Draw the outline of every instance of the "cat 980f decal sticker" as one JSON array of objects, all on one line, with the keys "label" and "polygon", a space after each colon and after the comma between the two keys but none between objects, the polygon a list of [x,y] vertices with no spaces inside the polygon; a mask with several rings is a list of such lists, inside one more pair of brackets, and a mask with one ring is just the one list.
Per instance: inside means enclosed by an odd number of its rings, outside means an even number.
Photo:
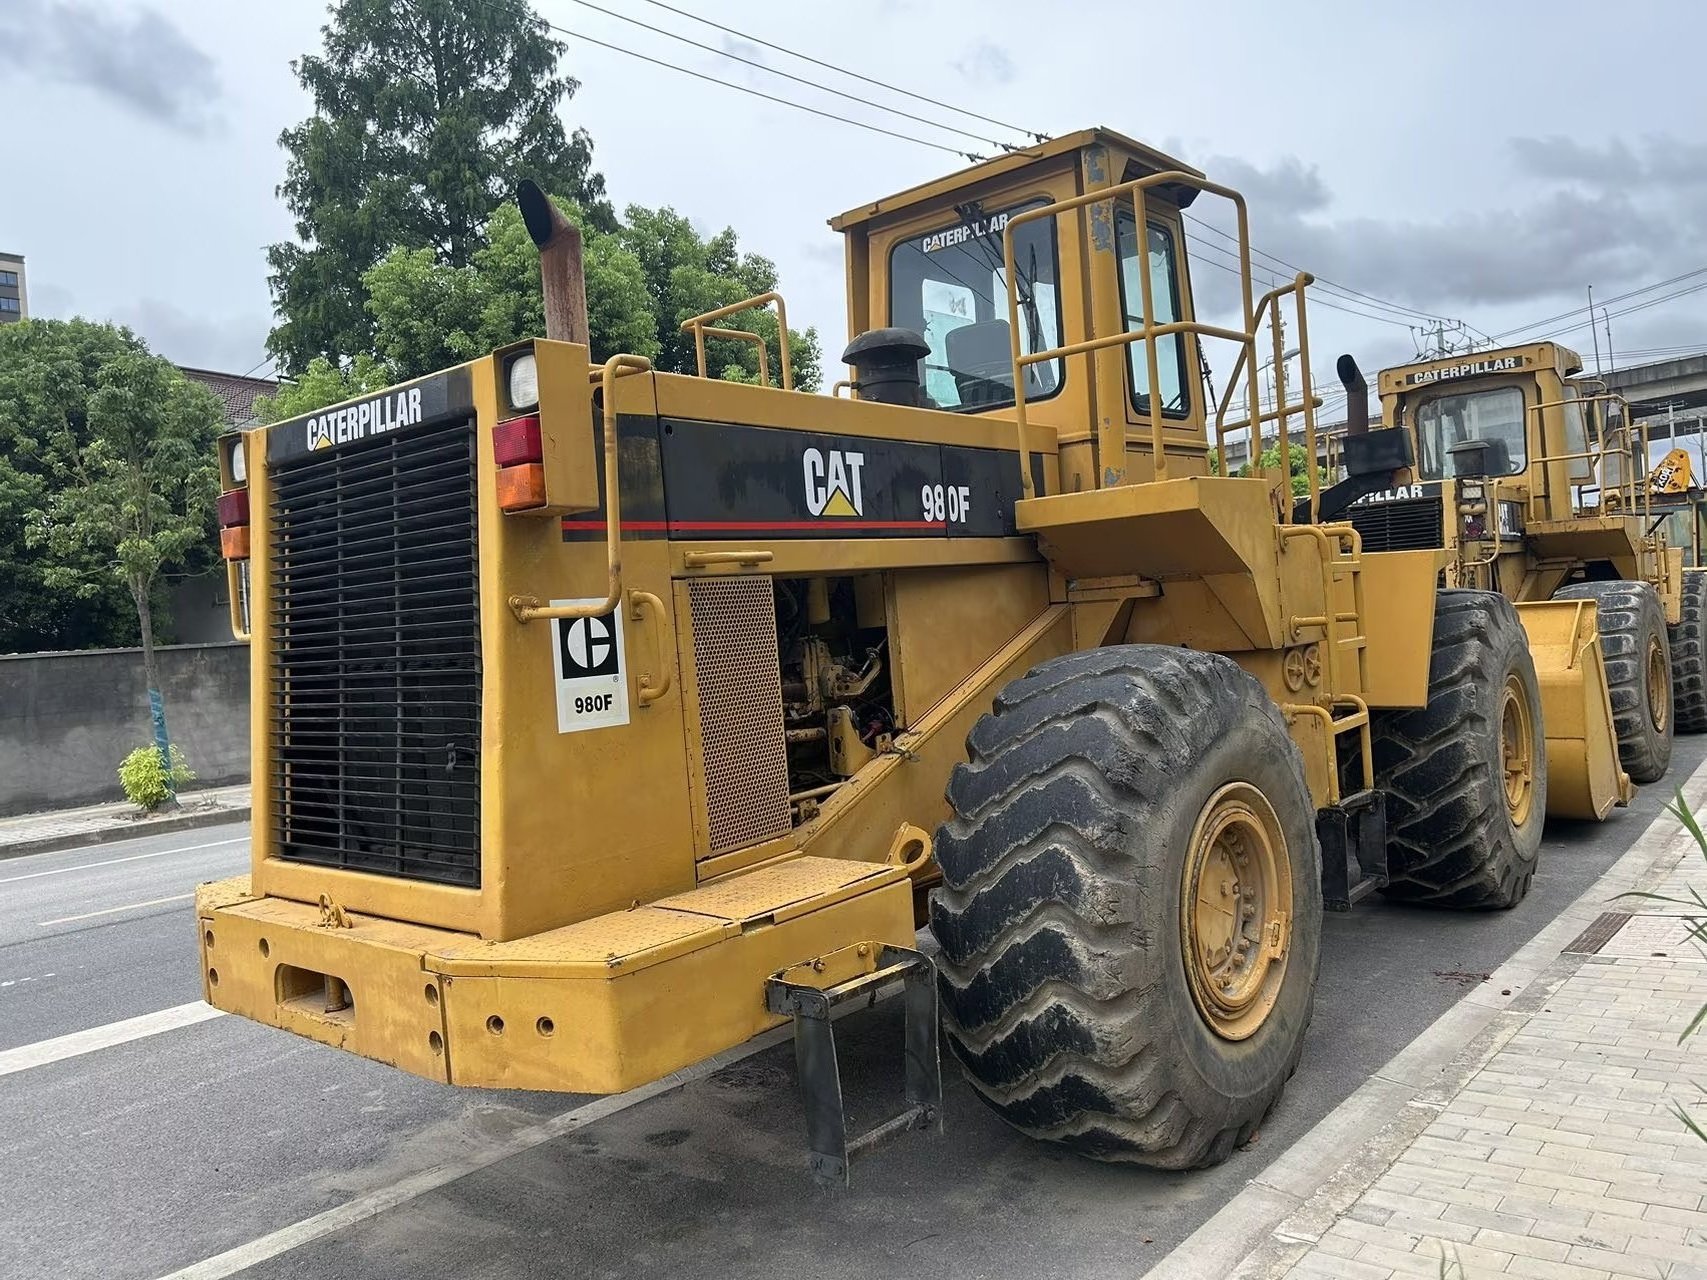
[{"label": "cat 980f decal sticker", "polygon": [[[628,724],[630,717],[621,608],[589,618],[552,619],[552,632],[558,728],[561,734]],[[597,604],[597,600],[553,600],[553,606]]]}]

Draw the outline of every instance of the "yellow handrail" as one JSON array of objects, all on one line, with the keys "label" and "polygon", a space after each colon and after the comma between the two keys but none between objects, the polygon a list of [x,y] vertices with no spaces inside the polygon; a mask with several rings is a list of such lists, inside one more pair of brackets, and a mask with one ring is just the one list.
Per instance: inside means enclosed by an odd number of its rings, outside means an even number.
[{"label": "yellow handrail", "polygon": [[773,290],[691,318],[681,323],[680,332],[693,334],[695,342],[698,376],[707,377],[706,337],[751,341],[759,347],[760,380],[762,385],[770,386],[765,339],[757,332],[705,327],[711,322],[766,305],[774,305],[778,322],[782,389],[791,391],[794,387],[785,303],[781,295]]},{"label": "yellow handrail", "polygon": [[[1224,419],[1240,374],[1247,359],[1243,346],[1231,372],[1226,391],[1216,409],[1216,448],[1222,467],[1226,467],[1226,433],[1232,430],[1251,429],[1253,462],[1259,475],[1266,474],[1261,462],[1262,425],[1269,421],[1279,420],[1278,451],[1287,501],[1283,508],[1282,523],[1291,523],[1290,449],[1289,418],[1303,412],[1310,524],[1315,522],[1319,503],[1320,480],[1316,458],[1317,437],[1315,411],[1322,404],[1311,388],[1309,344],[1304,291],[1316,278],[1308,272],[1299,272],[1289,284],[1278,286],[1264,294],[1257,305],[1252,327],[1259,325],[1265,311],[1270,314],[1277,388],[1275,408],[1257,415],[1253,426],[1250,418],[1229,424]],[[1288,294],[1294,295],[1303,398],[1297,405],[1289,404],[1283,393],[1284,340],[1280,317],[1279,299]]]},{"label": "yellow handrail", "polygon": [[606,528],[607,594],[604,600],[589,604],[552,606],[542,604],[533,596],[511,595],[507,603],[519,621],[524,623],[538,619],[577,619],[603,616],[616,607],[621,598],[621,512],[618,456],[618,426],[615,389],[618,378],[652,370],[650,361],[638,355],[617,354],[604,363],[601,381],[603,408],[603,466]]},{"label": "yellow handrail", "polygon": [[[1258,417],[1254,322],[1247,209],[1243,197],[1230,188],[1182,171],[1166,171],[1012,214],[1004,227],[1004,263],[1015,392],[1016,430],[1020,459],[1022,497],[1033,498],[1024,375],[1029,366],[1141,341],[1145,342],[1150,404],[1153,473],[1157,481],[1168,478],[1164,439],[1165,416],[1154,401],[1160,386],[1157,340],[1173,334],[1192,333],[1238,342],[1249,356],[1248,393],[1250,418]],[[1135,235],[1144,236],[1148,225],[1146,191],[1161,184],[1187,186],[1231,200],[1236,210],[1244,329],[1237,331],[1188,320],[1154,325],[1154,288],[1149,270],[1140,271],[1143,326],[1138,329],[1030,353],[1021,350],[1015,247],[1016,230],[1027,223],[1130,195],[1135,215]],[[1104,450],[1109,456],[1099,458],[1098,487],[1122,483],[1126,472],[1124,423],[1109,422],[1106,440],[1117,447]]]},{"label": "yellow handrail", "polygon": [[[1612,491],[1617,493],[1624,512],[1640,515],[1645,522],[1651,515],[1651,502],[1647,484],[1649,443],[1646,423],[1635,423],[1628,401],[1619,393],[1603,392],[1570,400],[1543,401],[1528,407],[1537,420],[1536,438],[1542,438],[1541,414],[1546,409],[1603,404],[1621,409],[1622,425],[1614,430],[1603,429],[1599,446],[1593,449],[1538,456],[1531,465],[1537,467],[1552,463],[1587,460],[1595,466],[1594,486],[1603,496],[1600,506],[1605,507],[1604,496],[1608,490],[1603,478],[1605,461],[1611,456],[1621,456],[1625,474]],[[1633,433],[1640,446],[1641,464],[1637,465],[1629,446]],[[1580,494],[1587,484],[1571,484],[1574,494]],[[1608,447],[1615,436],[1622,442],[1617,450]],[[1529,503],[1534,504],[1535,495],[1532,491]],[[1578,505],[1573,496],[1573,509]]]}]

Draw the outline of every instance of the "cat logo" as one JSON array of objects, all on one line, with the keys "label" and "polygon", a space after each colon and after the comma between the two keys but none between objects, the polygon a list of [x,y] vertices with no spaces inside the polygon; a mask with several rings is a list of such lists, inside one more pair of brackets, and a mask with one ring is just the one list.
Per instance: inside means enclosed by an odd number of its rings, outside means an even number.
[{"label": "cat logo", "polygon": [[803,455],[803,475],[807,507],[813,516],[855,518],[863,515],[862,470],[865,459],[862,452],[808,448]]}]

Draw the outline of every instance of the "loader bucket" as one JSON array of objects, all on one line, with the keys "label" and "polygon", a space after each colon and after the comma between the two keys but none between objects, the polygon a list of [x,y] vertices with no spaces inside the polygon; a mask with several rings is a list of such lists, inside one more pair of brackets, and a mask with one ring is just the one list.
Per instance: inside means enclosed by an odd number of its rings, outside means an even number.
[{"label": "loader bucket", "polygon": [[1619,763],[1595,605],[1586,599],[1520,603],[1516,608],[1527,634],[1541,692],[1548,782],[1547,815],[1594,820],[1603,819],[1614,806],[1628,804],[1635,790]]}]

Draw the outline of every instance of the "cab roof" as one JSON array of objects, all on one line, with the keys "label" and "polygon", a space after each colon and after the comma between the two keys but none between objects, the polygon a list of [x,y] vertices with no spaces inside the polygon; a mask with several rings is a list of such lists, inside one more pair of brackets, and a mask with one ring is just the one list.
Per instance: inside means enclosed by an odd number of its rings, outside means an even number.
[{"label": "cab roof", "polygon": [[1511,373],[1547,368],[1566,378],[1581,372],[1581,356],[1571,349],[1549,341],[1540,341],[1415,361],[1381,370],[1378,381],[1380,393],[1384,395],[1402,392],[1427,384],[1494,373]]},{"label": "cab roof", "polygon": [[[1127,153],[1148,172],[1179,171],[1201,179],[1202,172],[1145,144],[1105,127],[1093,127],[1057,137],[1033,146],[1015,149],[958,171],[858,207],[830,219],[829,226],[840,232],[911,206],[938,201],[944,194],[961,190],[973,184],[1044,161],[1071,154],[1097,142]],[[1178,193],[1177,202],[1184,207],[1196,194],[1196,188],[1184,188]]]}]

